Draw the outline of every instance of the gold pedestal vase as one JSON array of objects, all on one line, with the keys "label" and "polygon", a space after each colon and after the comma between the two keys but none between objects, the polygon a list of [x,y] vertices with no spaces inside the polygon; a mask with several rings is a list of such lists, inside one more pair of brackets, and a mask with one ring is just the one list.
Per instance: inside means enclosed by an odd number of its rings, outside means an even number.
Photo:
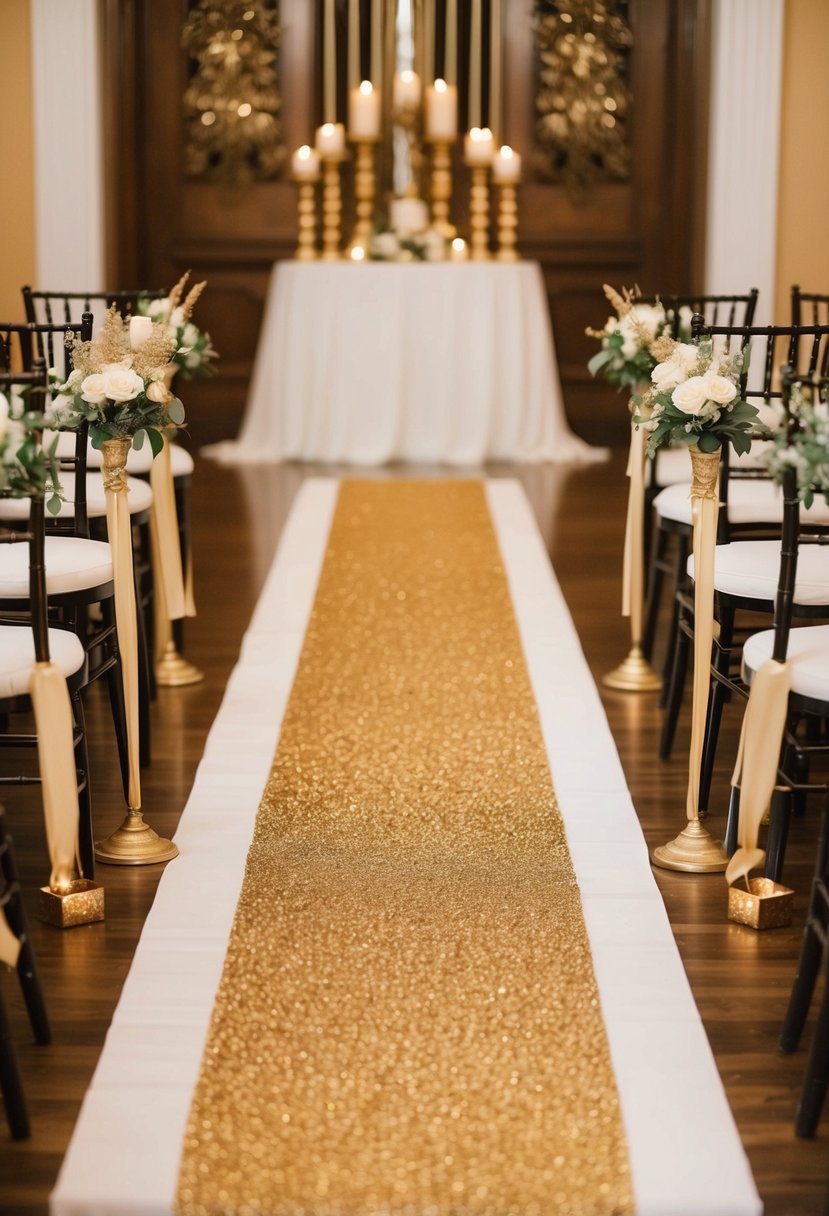
[{"label": "gold pedestal vase", "polygon": [[643,427],[632,424],[627,472],[629,484],[623,563],[622,592],[622,615],[630,618],[631,648],[625,660],[601,679],[604,685],[617,691],[634,692],[656,692],[661,686],[661,680],[641,651],[643,613],[644,560],[645,463],[646,459],[646,435]]},{"label": "gold pedestal vase", "polygon": [[112,555],[115,592],[116,633],[121,663],[125,705],[129,765],[127,797],[128,813],[119,829],[109,837],[95,843],[95,857],[106,863],[131,865],[156,863],[169,860],[179,853],[174,843],[161,837],[144,821],[141,809],[139,758],[138,654],[137,608],[136,604],[126,462],[132,443],[130,436],[108,439],[101,444],[106,504],[108,537]]},{"label": "gold pedestal vase", "polygon": [[689,774],[686,804],[687,825],[676,838],[652,851],[652,861],[660,867],[687,872],[723,872],[728,861],[721,842],[715,840],[700,823],[698,802],[700,767],[711,678],[711,655],[714,627],[714,570],[718,508],[719,451],[703,452],[694,446],[690,450],[692,473],[691,491],[695,585],[694,592],[694,662],[689,759]]}]

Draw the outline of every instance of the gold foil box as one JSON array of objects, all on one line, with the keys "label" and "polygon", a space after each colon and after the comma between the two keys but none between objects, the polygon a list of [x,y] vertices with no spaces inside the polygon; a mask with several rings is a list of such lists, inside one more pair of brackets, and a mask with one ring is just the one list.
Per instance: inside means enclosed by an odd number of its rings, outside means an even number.
[{"label": "gold foil box", "polygon": [[728,907],[728,919],[756,929],[763,929],[788,926],[791,922],[794,891],[768,878],[753,878],[748,881],[749,890],[735,885],[729,888]]}]

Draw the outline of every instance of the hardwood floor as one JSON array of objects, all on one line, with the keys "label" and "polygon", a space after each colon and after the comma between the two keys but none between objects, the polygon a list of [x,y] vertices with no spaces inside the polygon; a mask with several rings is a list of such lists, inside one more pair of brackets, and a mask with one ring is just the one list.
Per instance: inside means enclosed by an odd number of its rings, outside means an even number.
[{"label": "hardwood floor", "polygon": [[[793,825],[785,879],[797,892],[795,922],[790,928],[758,933],[726,921],[726,890],[722,877],[655,872],[746,1151],[768,1216],[814,1216],[821,1211],[829,1167],[827,1119],[812,1143],[795,1139],[792,1120],[803,1074],[805,1050],[782,1058],[775,1043],[793,976],[811,873],[816,814],[811,810]],[[53,1024],[53,1044],[38,1048],[32,1043],[14,975],[0,977],[10,1012],[32,1119],[32,1139],[15,1144],[0,1127],[0,1212],[5,1216],[46,1214],[49,1193],[99,1053],[161,869],[100,866],[97,877],[106,890],[106,921],[63,933],[32,919],[32,931]],[[154,706],[153,763],[142,779],[144,811],[149,822],[166,836],[173,833],[286,514],[303,476],[322,471],[292,466],[227,469],[198,458],[192,493],[193,536],[198,616],[186,626],[186,656],[205,672],[205,682],[185,689],[160,689]],[[626,493],[623,452],[608,463],[576,468],[496,468],[490,475],[518,476],[529,495],[596,681],[627,654],[629,629],[619,612],[622,539]],[[666,842],[684,825],[686,724],[683,720],[674,760],[660,764],[655,755],[661,716],[654,697],[601,691],[648,845]],[[117,827],[123,815],[106,700],[94,689],[88,700],[88,728],[94,745],[91,763],[97,832],[104,836]],[[36,792],[13,788],[4,797],[29,903],[48,876]],[[720,832],[739,713],[727,710],[711,827]],[[694,1131],[688,1128],[688,1153],[694,1153]]]}]

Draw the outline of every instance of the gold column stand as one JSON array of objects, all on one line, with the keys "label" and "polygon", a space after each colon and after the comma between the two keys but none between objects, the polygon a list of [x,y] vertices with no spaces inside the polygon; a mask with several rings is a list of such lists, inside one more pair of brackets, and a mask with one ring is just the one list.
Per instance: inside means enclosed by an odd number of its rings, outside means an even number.
[{"label": "gold column stand", "polygon": [[376,188],[375,161],[375,151],[376,139],[361,138],[355,142],[356,150],[354,184],[356,220],[353,236],[348,249],[359,247],[367,250],[372,237]]},{"label": "gold column stand", "polygon": [[184,658],[177,650],[174,642],[170,640],[166,645],[161,656],[157,661],[155,667],[155,678],[158,685],[165,687],[180,687],[194,684],[200,682],[204,679],[204,672]]},{"label": "gold column stand", "polygon": [[470,191],[471,260],[476,261],[487,261],[491,258],[489,246],[489,223],[490,207],[488,177],[488,165],[471,165],[472,179]]},{"label": "gold column stand", "polygon": [[323,240],[322,261],[341,260],[342,200],[340,165],[345,158],[341,155],[325,155],[323,162],[323,181],[322,204]]},{"label": "gold column stand", "polygon": [[457,229],[450,221],[450,209],[452,190],[452,181],[450,143],[445,140],[433,140],[432,145],[431,196],[432,225],[447,240],[453,239],[457,234]]},{"label": "gold column stand", "polygon": [[317,253],[316,180],[302,179],[298,184],[299,188],[298,199],[298,242],[294,257],[298,260],[317,260]]},{"label": "gold column stand", "polygon": [[132,865],[142,865],[166,862],[176,857],[179,851],[176,845],[170,840],[160,837],[144,820],[140,809],[130,809],[119,829],[104,840],[95,842],[95,856],[97,860],[109,864]]},{"label": "gold column stand", "polygon": [[641,652],[641,648],[638,644],[633,646],[625,660],[602,678],[603,685],[616,690],[634,692],[653,692],[661,689],[661,679]]},{"label": "gold column stand", "polygon": [[705,873],[723,872],[727,868],[728,861],[721,842],[714,839],[697,818],[690,820],[684,830],[668,844],[654,848],[651,854],[652,863],[661,867],[678,871]]},{"label": "gold column stand", "polygon": [[505,183],[499,186],[498,227],[498,248],[496,256],[498,261],[507,262],[516,262],[519,258],[516,246],[517,224],[517,193],[515,185],[511,183]]}]

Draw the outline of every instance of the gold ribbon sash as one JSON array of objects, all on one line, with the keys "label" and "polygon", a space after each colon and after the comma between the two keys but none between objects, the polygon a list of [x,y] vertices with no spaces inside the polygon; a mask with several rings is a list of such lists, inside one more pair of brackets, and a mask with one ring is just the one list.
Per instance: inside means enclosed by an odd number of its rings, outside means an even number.
[{"label": "gold ribbon sash", "polygon": [[271,774],[262,800],[187,1129],[179,1178],[177,1212],[383,1213],[540,1213],[563,1211],[621,1216],[633,1212],[628,1153],[583,915],[504,572],[480,483],[348,482],[342,487],[314,606]]}]

